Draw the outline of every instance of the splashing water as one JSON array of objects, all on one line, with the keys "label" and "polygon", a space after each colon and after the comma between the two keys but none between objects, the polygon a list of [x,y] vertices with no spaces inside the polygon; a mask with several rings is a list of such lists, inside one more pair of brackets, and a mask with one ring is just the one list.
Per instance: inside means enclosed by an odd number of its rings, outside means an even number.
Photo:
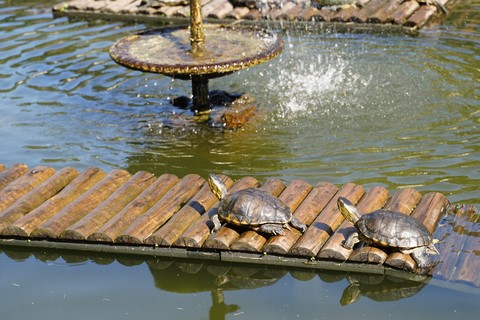
[{"label": "splashing water", "polygon": [[282,62],[286,67],[278,70],[278,74],[270,79],[267,84],[268,90],[274,90],[278,93],[278,105],[281,117],[292,116],[292,113],[296,114],[313,115],[324,115],[336,110],[334,105],[352,103],[355,95],[360,88],[368,85],[371,78],[366,78],[350,68],[348,61],[338,56],[334,56],[330,57],[319,54],[314,61],[309,61],[299,60],[292,57]]}]

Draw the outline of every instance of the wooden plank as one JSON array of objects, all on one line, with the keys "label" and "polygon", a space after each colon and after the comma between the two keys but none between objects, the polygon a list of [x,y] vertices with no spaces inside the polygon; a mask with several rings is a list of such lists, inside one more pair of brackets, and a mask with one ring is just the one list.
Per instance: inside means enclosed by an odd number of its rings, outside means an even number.
[{"label": "wooden plank", "polygon": [[404,24],[404,26],[411,27],[416,27],[421,28],[431,17],[437,13],[437,7],[433,5],[428,5],[426,6],[422,6],[410,16]]},{"label": "wooden plank", "polygon": [[414,0],[406,0],[408,1],[404,1],[391,15],[391,18],[395,24],[402,25],[407,21],[407,20],[420,6],[418,2]]},{"label": "wooden plank", "polygon": [[205,181],[203,178],[195,174],[189,174],[184,177],[158,202],[146,212],[137,218],[123,231],[121,235],[116,238],[114,242],[133,244],[141,244],[149,236],[159,228],[192,197],[199,191]]},{"label": "wooden plank", "polygon": [[139,171],[124,184],[116,190],[106,199],[94,209],[78,221],[63,231],[59,236],[60,239],[69,240],[86,240],[88,236],[105,224],[112,217],[126,206],[136,197],[155,181],[154,174],[143,171]]},{"label": "wooden plank", "polygon": [[305,233],[293,247],[290,251],[290,255],[309,257],[315,257],[330,236],[343,221],[344,219],[337,207],[337,201],[338,197],[345,197],[355,203],[358,201],[365,192],[362,186],[359,186],[352,183],[347,183],[330,201],[326,207],[309,227]]},{"label": "wooden plank", "polygon": [[[299,207],[295,210],[294,215],[299,221],[309,226],[316,218],[338,191],[338,188],[332,184],[327,182],[319,182],[311,191]],[[269,239],[263,248],[263,252],[278,254],[282,254],[286,255],[302,235],[298,232],[288,230],[284,236],[274,236]]]},{"label": "wooden plank", "polygon": [[[345,220],[335,232],[328,240],[320,251],[317,257],[321,259],[331,259],[341,261],[346,261],[354,250],[345,248],[341,245],[344,243],[350,234],[356,231],[356,229],[350,221]],[[373,187],[367,191],[365,195],[361,199],[357,207],[360,213],[368,213],[374,211],[383,207],[389,197],[389,191],[383,187],[377,186],[379,187]]]},{"label": "wooden plank", "polygon": [[179,178],[172,174],[163,174],[151,185],[136,198],[126,206],[101,227],[90,235],[86,240],[93,241],[107,242],[111,243],[137,218],[148,210],[164,196],[174,185],[178,183]]},{"label": "wooden plank", "polygon": [[92,188],[75,200],[67,205],[54,216],[45,222],[31,233],[31,237],[44,239],[46,238],[55,239],[67,228],[79,220],[96,207],[124,183],[129,179],[130,175],[127,171],[115,169],[111,171],[108,175]]},{"label": "wooden plank", "polygon": [[34,230],[56,214],[60,210],[79,196],[88,190],[106,176],[105,172],[97,168],[89,168],[83,172],[61,191],[24,216],[2,230],[1,234],[5,236],[16,236],[27,237]]},{"label": "wooden plank", "polygon": [[17,179],[12,182],[2,190],[0,192],[0,211],[5,209],[40,184],[53,175],[55,172],[54,168],[43,166],[37,166]]},{"label": "wooden plank", "polygon": [[[421,194],[413,188],[403,188],[396,192],[394,195],[386,205],[384,209],[401,212],[405,214],[410,214],[415,206],[421,198]],[[367,263],[375,263],[380,264],[385,262],[388,256],[382,249],[372,246],[365,245],[358,248],[353,251],[349,259],[351,261]]]},{"label": "wooden plank", "polygon": [[298,20],[298,15],[304,10],[303,6],[297,4],[291,8],[282,12],[279,16],[278,14],[278,19],[285,20],[293,21]]},{"label": "wooden plank", "polygon": [[[216,214],[219,203],[218,200],[207,213],[202,215],[200,218],[183,233],[173,245],[181,247],[199,248],[202,246],[211,233],[211,230],[213,230],[213,225],[210,220],[211,217]],[[229,192],[233,192],[247,188],[253,187],[257,187],[259,184],[255,178],[251,177],[244,177],[236,182],[229,190]],[[214,233],[211,237],[215,237]],[[223,230],[221,228],[219,231]]]},{"label": "wooden plank", "polygon": [[23,175],[28,171],[28,167],[25,164],[21,163],[17,163],[10,167],[5,170],[2,170],[2,172],[0,172],[0,190],[2,190],[9,184],[16,179]]},{"label": "wooden plank", "polygon": [[[303,180],[293,180],[284,191],[283,182],[280,186],[280,188],[267,190],[275,196],[282,192],[279,199],[289,207],[293,213],[299,205],[312,189],[312,186]],[[269,237],[252,230],[244,231],[240,236],[239,239],[230,245],[230,249],[233,250],[253,252],[261,252],[262,248]],[[285,230],[285,233],[290,232],[289,230]],[[261,188],[266,188],[263,184]],[[293,227],[291,232],[295,232]]]},{"label": "wooden plank", "polygon": [[[165,246],[172,246],[177,239],[197,220],[219,200],[212,192],[208,183],[205,183],[200,191],[184,206],[164,225],[145,240],[146,244]],[[220,176],[222,180],[229,189],[233,183],[232,179],[226,176]]]},{"label": "wooden plank", "polygon": [[281,8],[277,8],[269,11],[268,17],[274,20],[282,19],[282,16],[286,16],[287,12],[291,10],[296,7],[296,4],[292,2],[284,2]]},{"label": "wooden plank", "polygon": [[47,200],[55,195],[76,177],[80,174],[76,169],[70,167],[66,167],[57,172],[42,183],[37,186],[18,200],[11,206],[0,212],[0,230],[1,230],[30,212]]}]

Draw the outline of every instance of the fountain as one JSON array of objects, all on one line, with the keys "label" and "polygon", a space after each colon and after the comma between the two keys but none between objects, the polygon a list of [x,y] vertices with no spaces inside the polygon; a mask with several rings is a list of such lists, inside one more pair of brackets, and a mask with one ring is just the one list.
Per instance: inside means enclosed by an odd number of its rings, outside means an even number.
[{"label": "fountain", "polygon": [[157,73],[184,80],[191,80],[192,86],[192,98],[191,109],[197,114],[208,112],[212,107],[208,86],[209,79],[223,76],[270,60],[278,56],[283,48],[283,40],[278,36],[270,32],[253,27],[243,27],[231,25],[211,24],[203,25],[200,0],[190,0],[190,26],[169,27],[147,31],[125,37],[113,45],[110,50],[110,54],[113,60],[119,64],[135,70]]}]

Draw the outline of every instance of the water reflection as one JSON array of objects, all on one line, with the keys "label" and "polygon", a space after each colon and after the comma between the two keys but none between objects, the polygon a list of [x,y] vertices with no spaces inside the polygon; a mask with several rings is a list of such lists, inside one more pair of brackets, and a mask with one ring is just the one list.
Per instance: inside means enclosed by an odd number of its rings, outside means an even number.
[{"label": "water reflection", "polygon": [[86,254],[69,251],[46,250],[8,247],[3,246],[0,251],[15,261],[23,261],[32,256],[43,262],[52,263],[62,260],[69,265],[85,265],[91,262],[100,265],[107,265],[117,262],[125,266],[134,266],[146,264],[152,276],[155,287],[166,292],[189,294],[205,292],[211,292],[211,304],[209,310],[209,319],[225,319],[227,314],[240,314],[242,306],[231,301],[226,301],[224,293],[229,291],[250,290],[272,286],[288,275],[300,281],[314,281],[317,277],[327,283],[343,282],[347,279],[347,286],[344,290],[342,296],[337,298],[340,304],[344,306],[355,302],[363,296],[375,301],[394,301],[411,297],[418,293],[431,279],[427,277],[415,276],[403,273],[389,275],[379,274],[368,274],[313,270],[307,269],[290,269],[268,266],[262,266],[182,259],[156,258],[145,258],[137,256],[130,256],[92,253]]}]

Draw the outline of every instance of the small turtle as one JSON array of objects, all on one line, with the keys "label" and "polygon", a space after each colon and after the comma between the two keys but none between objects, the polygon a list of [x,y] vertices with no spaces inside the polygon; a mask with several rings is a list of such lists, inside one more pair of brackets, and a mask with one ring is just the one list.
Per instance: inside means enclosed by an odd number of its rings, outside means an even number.
[{"label": "small turtle", "polygon": [[280,235],[284,235],[284,228],[291,230],[289,224],[304,233],[307,227],[295,218],[288,207],[282,201],[263,190],[258,188],[248,188],[229,194],[225,185],[219,177],[210,173],[208,180],[211,189],[220,201],[217,214],[212,217],[212,221],[214,224],[214,231],[218,230],[221,226],[220,220],[234,225],[247,227],[267,234]]},{"label": "small turtle", "polygon": [[358,231],[351,234],[344,243],[343,246],[348,249],[352,249],[355,244],[361,241],[370,244],[399,249],[401,253],[411,254],[420,269],[431,269],[434,265],[428,260],[428,255],[439,253],[433,244],[437,242],[423,224],[419,222],[412,217],[398,212],[382,209],[367,214],[361,215],[353,204],[347,199],[340,197],[337,202],[338,207],[343,216],[348,220],[354,224]]}]

